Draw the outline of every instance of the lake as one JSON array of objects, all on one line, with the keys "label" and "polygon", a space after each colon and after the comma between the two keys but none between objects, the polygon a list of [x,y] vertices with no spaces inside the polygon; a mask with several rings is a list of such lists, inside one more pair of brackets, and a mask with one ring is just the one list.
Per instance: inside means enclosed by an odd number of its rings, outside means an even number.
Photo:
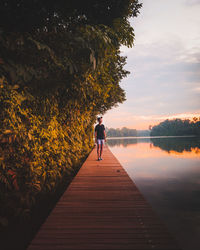
[{"label": "lake", "polygon": [[120,162],[139,189],[168,228],[171,233],[176,239],[180,246],[184,250],[200,250],[200,138],[196,137],[155,137],[137,138],[133,138],[113,138],[107,139],[107,145]]}]

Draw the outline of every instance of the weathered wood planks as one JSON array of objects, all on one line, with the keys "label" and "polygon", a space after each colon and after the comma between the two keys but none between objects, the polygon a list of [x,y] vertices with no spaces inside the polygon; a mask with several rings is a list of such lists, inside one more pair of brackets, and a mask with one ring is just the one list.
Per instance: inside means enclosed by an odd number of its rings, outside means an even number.
[{"label": "weathered wood planks", "polygon": [[168,250],[175,250],[180,249],[160,219],[155,213],[126,172],[107,146],[105,144],[102,161],[97,161],[96,146],[92,151],[74,179],[34,238],[30,244],[27,250],[55,250],[59,249],[72,250],[114,250],[139,249],[147,250],[151,249]]}]

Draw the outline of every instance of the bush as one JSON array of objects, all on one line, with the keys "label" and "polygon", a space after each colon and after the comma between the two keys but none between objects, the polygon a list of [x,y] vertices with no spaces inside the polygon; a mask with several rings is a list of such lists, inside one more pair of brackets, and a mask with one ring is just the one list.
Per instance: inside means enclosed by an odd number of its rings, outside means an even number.
[{"label": "bush", "polygon": [[[3,77],[1,80],[0,97],[1,116],[0,131],[0,162],[1,166],[0,171],[0,180],[1,194],[0,192],[1,212],[2,216],[6,214],[7,218],[11,215],[27,215],[34,204],[37,195],[41,193],[53,192],[62,179],[62,175],[70,175],[74,174],[75,166],[79,164],[81,158],[89,153],[93,145],[93,136],[92,127],[93,121],[90,110],[84,113],[76,112],[72,112],[69,108],[67,112],[61,113],[58,107],[58,102],[55,94],[41,99],[30,94],[27,89],[20,89],[18,85],[10,86]],[[5,224],[4,220],[0,220],[0,224]],[[55,105],[50,105],[53,98]],[[40,114],[35,113],[40,108]]]}]

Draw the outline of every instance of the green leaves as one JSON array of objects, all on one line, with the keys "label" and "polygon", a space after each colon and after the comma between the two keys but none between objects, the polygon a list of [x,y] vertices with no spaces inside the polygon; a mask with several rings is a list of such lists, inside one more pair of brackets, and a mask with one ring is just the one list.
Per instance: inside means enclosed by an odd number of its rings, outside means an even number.
[{"label": "green leaves", "polygon": [[66,1],[37,1],[20,1],[20,5],[9,0],[3,0],[0,6],[1,35],[0,40],[1,53],[0,64],[0,106],[1,110],[0,117],[0,186],[4,192],[0,193],[4,198],[6,205],[17,215],[27,216],[33,206],[37,196],[49,192],[54,192],[64,175],[69,177],[74,175],[80,163],[80,159],[87,155],[93,146],[93,125],[98,113],[103,113],[122,102],[126,99],[124,90],[120,86],[120,81],[130,73],[124,67],[127,58],[120,55],[120,45],[132,46],[134,41],[134,31],[129,22],[128,18],[137,16],[141,6],[137,0],[81,1],[72,0]]},{"label": "green leaves", "polygon": [[171,120],[167,119],[157,125],[153,126],[151,130],[150,135],[155,136],[164,136],[162,135],[169,136],[177,136],[190,135],[194,135],[199,136],[200,134],[200,117],[199,119],[194,117],[192,121],[188,119],[182,119],[176,118]]},{"label": "green leaves", "polygon": [[[80,103],[76,100],[68,102],[65,97],[56,93],[52,93],[47,96],[34,96],[25,89],[13,87],[6,82],[4,77],[0,91],[0,101],[1,111],[0,116],[1,120],[0,129],[0,183],[1,191],[0,195],[5,197],[5,205],[17,216],[28,216],[34,203],[28,201],[34,200],[37,195],[48,192],[54,192],[62,179],[63,174],[70,176],[74,175],[76,166],[80,164],[80,160],[88,153],[93,145],[92,134],[85,133],[92,125],[91,120],[93,116],[92,112],[86,108],[84,112],[81,111]],[[58,103],[65,100],[65,107],[59,109]],[[71,110],[70,107],[74,107],[75,103],[77,110]],[[65,120],[65,124],[61,123]],[[54,101],[52,106],[52,99]]]},{"label": "green leaves", "polygon": [[[44,1],[36,0],[32,1],[22,0],[18,1],[8,0],[2,0],[0,4],[0,22],[3,31],[20,32],[24,32],[29,31],[33,32],[38,31],[53,32],[57,33],[72,30],[77,25],[86,24],[90,24],[94,25],[99,24],[103,24],[111,28],[113,24],[113,19],[126,19],[137,16],[142,5],[136,0],[111,0],[105,1],[93,0],[81,1],[77,0],[59,1]],[[21,38],[17,43],[21,44]]]}]

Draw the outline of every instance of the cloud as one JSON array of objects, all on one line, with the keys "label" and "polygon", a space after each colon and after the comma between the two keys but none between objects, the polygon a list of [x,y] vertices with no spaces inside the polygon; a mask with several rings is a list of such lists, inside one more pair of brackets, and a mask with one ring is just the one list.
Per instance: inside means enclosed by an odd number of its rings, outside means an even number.
[{"label": "cloud", "polygon": [[[170,117],[176,114],[194,113],[200,110],[200,47],[200,32],[199,28],[200,24],[199,6],[189,8],[185,4],[184,0],[170,0],[166,1],[154,0],[143,0],[144,4],[140,15],[135,19],[131,20],[136,36],[135,45],[133,48],[121,47],[122,55],[127,56],[127,63],[125,68],[131,72],[128,77],[122,80],[121,85],[126,91],[127,100],[117,108],[108,112],[106,116],[106,121],[112,126],[121,126],[148,128],[149,123],[161,121],[159,117]],[[196,0],[193,4],[198,2]]]},{"label": "cloud", "polygon": [[142,129],[148,129],[150,124],[151,125],[155,125],[167,119],[171,120],[176,118],[183,119],[190,119],[190,120],[194,117],[200,117],[200,110],[197,111],[192,113],[189,112],[185,113],[174,113],[170,115],[134,115],[130,112],[124,111],[125,112],[120,112],[116,109],[117,110],[113,110],[108,113],[104,115],[104,121],[106,126],[109,127],[115,128],[122,127],[121,125],[121,121],[123,121],[123,126],[125,126],[129,128]]},{"label": "cloud", "polygon": [[193,88],[192,91],[199,93],[200,93],[200,87],[195,87],[197,88]]},{"label": "cloud", "polygon": [[186,0],[185,3],[187,5],[199,5],[200,4],[200,0]]},{"label": "cloud", "polygon": [[[194,55],[187,51],[179,42],[175,43],[169,40],[167,44],[155,43],[151,45],[137,45],[128,55],[127,66],[131,73],[124,81],[125,82],[124,87],[127,94],[127,101],[124,105],[129,109],[130,109],[137,114],[143,113],[144,114],[150,113],[155,114],[162,113],[179,112],[190,111],[190,109],[195,110],[199,107],[199,96],[190,90],[198,88],[200,81],[200,62],[193,60]],[[185,57],[181,57],[184,53]],[[190,104],[194,105],[192,108]]]}]

